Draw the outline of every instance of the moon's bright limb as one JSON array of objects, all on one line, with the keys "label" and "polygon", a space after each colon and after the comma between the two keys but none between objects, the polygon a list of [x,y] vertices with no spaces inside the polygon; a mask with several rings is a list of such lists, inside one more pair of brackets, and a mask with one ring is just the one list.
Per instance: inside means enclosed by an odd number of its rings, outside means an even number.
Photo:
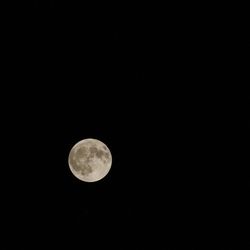
[{"label": "moon's bright limb", "polygon": [[100,180],[105,177],[108,173],[111,167],[112,163],[112,156],[110,151],[106,145],[102,142],[96,139],[84,139],[75,144],[69,153],[68,162],[70,169],[74,176],[83,181],[88,182],[94,182]]}]

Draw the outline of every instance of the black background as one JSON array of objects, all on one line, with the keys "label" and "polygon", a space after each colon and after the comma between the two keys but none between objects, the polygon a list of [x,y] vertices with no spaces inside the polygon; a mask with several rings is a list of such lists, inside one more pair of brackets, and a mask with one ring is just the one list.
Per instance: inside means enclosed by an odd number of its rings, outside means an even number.
[{"label": "black background", "polygon": [[[209,246],[215,249],[233,249],[241,243],[236,240],[236,224],[240,218],[235,211],[241,203],[240,190],[235,172],[236,160],[230,149],[234,135],[230,134],[228,117],[234,110],[234,105],[228,103],[230,87],[220,85],[227,73],[223,63],[228,56],[221,38],[224,28],[202,17],[206,14],[204,9],[195,16],[185,10],[185,6],[170,6],[158,14],[161,8],[153,9],[149,6],[90,6],[64,2],[45,2],[35,1],[31,14],[20,14],[13,19],[6,19],[3,28],[6,35],[4,39],[4,65],[2,69],[6,76],[5,84],[2,90],[2,141],[5,150],[3,156],[7,166],[1,180],[3,193],[3,226],[7,249],[16,244],[26,248],[65,247],[72,249],[108,248],[115,249],[185,249],[204,249]],[[82,183],[70,173],[67,162],[68,153],[74,144],[83,138],[96,138],[106,143],[112,152],[113,164],[109,175],[97,183]]]}]

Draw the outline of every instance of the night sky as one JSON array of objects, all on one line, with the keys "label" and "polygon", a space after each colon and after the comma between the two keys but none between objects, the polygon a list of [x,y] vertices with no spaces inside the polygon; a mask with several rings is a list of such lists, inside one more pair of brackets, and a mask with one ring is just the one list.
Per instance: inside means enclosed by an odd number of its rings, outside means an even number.
[{"label": "night sky", "polygon": [[[169,10],[159,15],[149,8],[116,6],[117,12],[106,6],[92,7],[53,1],[48,2],[34,1],[33,11],[28,16],[22,15],[8,23],[12,29],[6,28],[5,45],[6,58],[3,70],[7,76],[6,85],[1,94],[7,101],[2,101],[2,139],[7,167],[1,178],[3,197],[3,231],[7,250],[16,244],[22,249],[54,248],[81,249],[206,249],[233,249],[236,218],[232,216],[235,204],[241,202],[236,187],[234,156],[228,152],[233,138],[228,136],[229,129],[225,120],[228,115],[228,107],[224,98],[226,90],[217,84],[221,79],[219,73],[222,69],[218,64],[223,56],[219,52],[222,45],[212,35],[207,23],[200,23],[193,17],[182,16],[181,20]],[[68,168],[68,154],[73,145],[84,138],[95,138],[104,142],[111,150],[113,161],[111,170],[105,178],[95,183],[84,183],[75,178]],[[156,15],[160,22],[155,21]]]}]

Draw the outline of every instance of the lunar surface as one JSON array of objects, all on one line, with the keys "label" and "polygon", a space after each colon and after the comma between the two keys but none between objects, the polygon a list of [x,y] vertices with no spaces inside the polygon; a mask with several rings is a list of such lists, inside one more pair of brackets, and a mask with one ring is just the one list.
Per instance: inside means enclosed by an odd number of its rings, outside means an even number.
[{"label": "lunar surface", "polygon": [[94,182],[100,180],[105,177],[108,173],[111,167],[112,163],[112,158],[111,153],[107,146],[102,142],[96,139],[84,139],[73,146],[69,154],[68,160],[69,166],[71,171],[74,175],[76,177],[82,181],[89,182]]}]

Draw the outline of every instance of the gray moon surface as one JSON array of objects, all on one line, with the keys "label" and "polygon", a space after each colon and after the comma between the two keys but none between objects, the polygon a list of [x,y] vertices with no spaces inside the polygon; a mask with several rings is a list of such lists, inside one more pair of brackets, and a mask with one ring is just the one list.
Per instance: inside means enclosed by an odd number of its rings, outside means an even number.
[{"label": "gray moon surface", "polygon": [[82,181],[87,182],[95,182],[100,180],[106,176],[110,170],[112,163],[112,156],[110,151],[108,147],[102,142],[96,139],[88,138],[90,139],[85,139],[80,141],[74,145],[70,151],[68,159],[68,163],[71,171],[75,177]]}]

